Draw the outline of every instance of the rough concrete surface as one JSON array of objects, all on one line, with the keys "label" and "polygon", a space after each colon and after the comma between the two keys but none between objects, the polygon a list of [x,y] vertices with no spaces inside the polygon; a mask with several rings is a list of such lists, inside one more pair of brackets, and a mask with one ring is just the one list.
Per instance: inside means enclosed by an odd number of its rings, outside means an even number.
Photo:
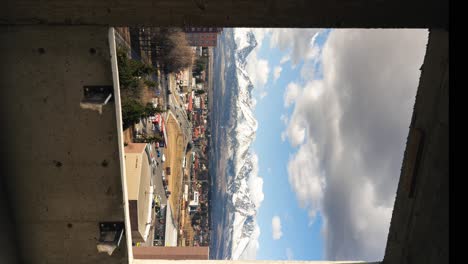
[{"label": "rough concrete surface", "polygon": [[4,162],[8,163],[8,168],[2,172],[11,200],[13,214],[18,228],[13,238],[18,239],[18,249],[21,263],[126,263],[125,237],[120,247],[110,256],[104,253],[98,254],[96,247],[99,236],[98,222],[103,221],[124,221],[115,111],[112,101],[102,108],[102,114],[80,107],[84,85],[112,85],[112,79],[109,50],[106,27],[93,27],[85,26],[67,27],[23,26],[19,27],[0,27],[0,53],[2,59],[0,85],[0,108],[5,115],[2,142]]},{"label": "rough concrete surface", "polygon": [[[449,176],[448,164],[449,160],[449,124],[448,119],[449,69],[448,46],[448,32],[441,30],[430,30],[428,45],[416,98],[410,131],[417,130],[423,135],[421,143],[419,162],[413,165],[416,169],[414,175],[410,175],[414,190],[412,196],[404,184],[406,179],[401,176],[399,184],[383,263],[400,263],[404,264],[417,263],[449,263],[449,213],[449,190],[448,186]],[[408,144],[402,168],[402,175],[405,175],[408,159]]]},{"label": "rough concrete surface", "polygon": [[20,0],[7,0],[6,4],[0,11],[0,23],[7,24],[83,24],[125,26],[154,25],[161,26],[193,26],[212,26],[237,27],[241,26],[256,27],[359,27],[372,28],[385,27],[389,28],[396,27],[426,28],[433,27],[448,27],[448,1],[436,0],[380,0],[376,1],[358,0],[342,0],[330,1],[308,0],[291,0],[287,1],[273,0],[242,0],[238,1],[226,0],[111,0],[84,0],[80,1],[68,0],[48,0],[42,1]]}]

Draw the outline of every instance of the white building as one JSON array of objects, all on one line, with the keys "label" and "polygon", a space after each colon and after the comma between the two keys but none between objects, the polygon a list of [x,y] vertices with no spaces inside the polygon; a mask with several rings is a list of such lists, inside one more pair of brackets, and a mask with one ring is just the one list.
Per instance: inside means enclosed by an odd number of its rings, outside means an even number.
[{"label": "white building", "polygon": [[128,191],[129,208],[132,240],[135,242],[145,242],[147,239],[149,234],[151,219],[151,213],[153,197],[153,187],[151,184],[151,163],[146,150],[150,146],[145,143],[129,143],[125,148],[126,180]]},{"label": "white building", "polygon": [[199,109],[200,107],[201,102],[201,98],[198,96],[197,95],[194,99],[194,108]]}]

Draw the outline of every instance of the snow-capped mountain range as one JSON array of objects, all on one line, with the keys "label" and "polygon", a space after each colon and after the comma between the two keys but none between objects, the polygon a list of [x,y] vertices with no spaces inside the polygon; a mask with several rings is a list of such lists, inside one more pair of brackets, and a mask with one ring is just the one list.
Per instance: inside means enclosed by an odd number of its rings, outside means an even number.
[{"label": "snow-capped mountain range", "polygon": [[236,45],[235,46],[234,60],[236,68],[237,84],[234,89],[237,89],[231,99],[232,106],[231,111],[232,125],[228,129],[228,133],[230,137],[227,148],[232,158],[232,167],[229,171],[234,175],[227,175],[228,182],[226,192],[228,202],[229,216],[231,225],[227,228],[231,234],[230,249],[231,255],[225,258],[236,259],[250,258],[253,251],[254,255],[258,245],[257,238],[258,240],[259,230],[256,220],[256,215],[262,199],[258,199],[252,188],[258,173],[256,156],[250,151],[250,146],[255,138],[256,132],[258,125],[253,113],[253,108],[252,91],[254,87],[246,71],[247,59],[252,50],[257,46],[257,42],[252,31],[243,29],[234,29],[233,33]]}]

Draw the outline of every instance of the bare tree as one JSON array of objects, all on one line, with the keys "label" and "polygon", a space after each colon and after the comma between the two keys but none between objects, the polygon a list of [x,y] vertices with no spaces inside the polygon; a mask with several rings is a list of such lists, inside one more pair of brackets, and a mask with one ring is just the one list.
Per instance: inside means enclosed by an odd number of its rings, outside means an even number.
[{"label": "bare tree", "polygon": [[179,28],[160,28],[151,30],[151,42],[150,46],[155,58],[166,67],[167,71],[171,72],[175,72],[190,66],[193,60],[193,53],[186,38],[185,33]]},{"label": "bare tree", "polygon": [[172,48],[169,52],[166,57],[166,65],[168,66],[169,70],[174,72],[190,66],[192,63],[193,57],[193,53],[185,37],[185,33],[181,32],[175,32],[170,34],[169,39],[171,43]]}]

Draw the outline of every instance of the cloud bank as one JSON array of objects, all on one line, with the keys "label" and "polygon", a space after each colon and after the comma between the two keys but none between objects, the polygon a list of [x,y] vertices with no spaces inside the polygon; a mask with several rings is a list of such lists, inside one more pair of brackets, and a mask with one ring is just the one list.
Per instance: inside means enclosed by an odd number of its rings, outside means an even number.
[{"label": "cloud bank", "polygon": [[[323,217],[323,233],[325,241],[325,258],[332,260],[379,260],[383,258],[407,134],[416,93],[428,35],[427,30],[332,30],[321,52],[306,50],[307,43],[304,31],[274,31],[275,44],[281,48],[292,48],[292,60],[296,61],[300,58],[299,54],[309,54],[308,60],[320,56],[323,69],[323,80],[314,80],[306,77],[307,71],[313,71],[313,65],[301,72],[303,80],[289,83],[284,92],[284,105],[288,108],[292,107],[292,115],[286,119],[288,123],[282,137],[287,138],[296,151],[290,158],[288,165],[289,182],[300,205],[307,210],[312,222],[318,213]],[[312,30],[307,39],[311,39]],[[293,41],[285,42],[286,38]]]}]

